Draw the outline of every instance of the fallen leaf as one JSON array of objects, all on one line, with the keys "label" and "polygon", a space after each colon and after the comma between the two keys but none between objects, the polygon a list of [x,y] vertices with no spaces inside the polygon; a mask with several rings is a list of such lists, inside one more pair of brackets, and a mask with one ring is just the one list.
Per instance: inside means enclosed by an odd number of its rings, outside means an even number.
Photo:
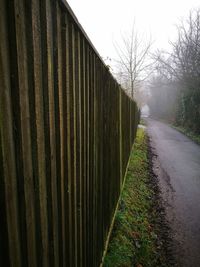
[{"label": "fallen leaf", "polygon": [[131,235],[134,239],[138,239],[140,237],[140,233],[136,232],[133,231],[131,234]]}]

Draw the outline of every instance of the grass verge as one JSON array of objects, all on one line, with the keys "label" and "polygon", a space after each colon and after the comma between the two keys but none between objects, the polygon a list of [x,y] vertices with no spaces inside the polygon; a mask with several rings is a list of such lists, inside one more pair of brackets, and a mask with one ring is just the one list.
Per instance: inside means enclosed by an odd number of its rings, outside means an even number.
[{"label": "grass verge", "polygon": [[146,126],[146,122],[145,119],[141,118],[140,120],[140,124]]},{"label": "grass verge", "polygon": [[173,129],[174,128],[188,137],[196,143],[200,145],[200,136],[195,134],[187,129],[184,128],[180,126],[172,125]]},{"label": "grass verge", "polygon": [[153,189],[150,185],[150,176],[148,156],[147,138],[143,129],[138,129],[137,136],[131,155],[125,184],[121,197],[119,208],[117,212],[110,242],[108,248],[107,254],[104,261],[104,267],[127,267],[131,266],[142,267],[168,266],[163,263],[162,256],[158,250],[158,238],[152,222],[155,221],[155,216],[157,216],[153,208],[154,204],[154,195],[155,193]]}]

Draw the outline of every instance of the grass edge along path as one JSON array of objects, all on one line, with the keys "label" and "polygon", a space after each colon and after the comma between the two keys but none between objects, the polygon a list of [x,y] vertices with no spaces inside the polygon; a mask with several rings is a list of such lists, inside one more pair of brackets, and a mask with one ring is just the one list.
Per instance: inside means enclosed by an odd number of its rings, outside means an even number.
[{"label": "grass edge along path", "polygon": [[190,131],[187,129],[181,126],[179,126],[172,124],[173,125],[169,125],[171,126],[175,129],[191,139],[191,140],[199,145],[200,145],[200,135],[195,134],[194,132]]},{"label": "grass edge along path", "polygon": [[156,228],[157,226],[153,223],[158,215],[153,206],[155,205],[154,196],[157,192],[155,192],[150,184],[150,173],[148,155],[147,137],[145,133],[144,129],[138,129],[137,133],[137,137],[131,153],[125,184],[121,196],[119,204],[119,208],[116,214],[114,225],[106,256],[105,257],[103,266],[106,267],[155,267],[157,266],[162,267],[168,266],[166,263],[166,259],[162,251],[162,242],[158,237]]}]

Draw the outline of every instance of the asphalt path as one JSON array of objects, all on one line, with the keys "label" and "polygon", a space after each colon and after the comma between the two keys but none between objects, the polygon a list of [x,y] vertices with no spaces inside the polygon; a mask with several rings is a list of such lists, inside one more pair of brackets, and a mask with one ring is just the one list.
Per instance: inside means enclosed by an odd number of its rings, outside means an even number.
[{"label": "asphalt path", "polygon": [[188,138],[166,124],[148,118],[147,123],[147,131],[150,138],[150,142],[154,153],[154,170],[158,177],[160,187],[162,196],[166,210],[166,216],[172,230],[173,246],[173,251],[179,267],[200,267],[200,146],[196,144]]}]

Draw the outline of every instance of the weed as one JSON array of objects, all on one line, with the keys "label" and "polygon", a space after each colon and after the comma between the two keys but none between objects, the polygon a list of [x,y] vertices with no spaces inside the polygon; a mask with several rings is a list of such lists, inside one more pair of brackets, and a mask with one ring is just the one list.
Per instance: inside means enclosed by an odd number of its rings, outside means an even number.
[{"label": "weed", "polygon": [[104,267],[121,267],[138,266],[153,267],[157,266],[158,255],[156,247],[156,242],[157,236],[154,231],[151,223],[150,214],[151,208],[153,204],[153,192],[149,185],[149,181],[150,177],[149,172],[149,166],[147,156],[147,139],[143,129],[138,129],[136,140],[131,154],[124,188],[122,192],[118,211],[116,215],[114,226],[104,263]]}]

